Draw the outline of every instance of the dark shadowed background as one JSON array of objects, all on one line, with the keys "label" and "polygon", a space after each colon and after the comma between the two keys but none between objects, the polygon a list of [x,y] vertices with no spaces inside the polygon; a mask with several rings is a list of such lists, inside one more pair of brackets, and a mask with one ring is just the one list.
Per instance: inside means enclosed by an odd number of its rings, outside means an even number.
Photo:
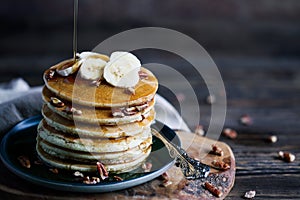
[{"label": "dark shadowed background", "polygon": [[[79,0],[78,49],[80,51],[93,49],[98,43],[115,34],[128,29],[146,26],[156,26],[174,29],[184,33],[196,40],[206,49],[216,62],[225,79],[256,79],[261,77],[261,67],[272,67],[271,72],[280,79],[289,79],[299,75],[298,70],[300,50],[300,28],[299,24],[300,16],[300,1],[296,0],[227,0],[219,1],[203,0],[199,1],[191,0],[139,0]],[[7,81],[13,78],[22,76],[32,85],[42,84],[41,75],[44,69],[61,60],[72,56],[73,0],[54,0],[50,1],[28,0],[24,1],[16,0],[2,0],[0,10],[0,21],[1,25],[0,38],[0,82]],[[246,70],[248,77],[240,77],[236,71]],[[152,53],[144,53],[144,57],[154,57]],[[164,56],[154,56],[160,59]],[[238,76],[227,75],[232,73]]]}]

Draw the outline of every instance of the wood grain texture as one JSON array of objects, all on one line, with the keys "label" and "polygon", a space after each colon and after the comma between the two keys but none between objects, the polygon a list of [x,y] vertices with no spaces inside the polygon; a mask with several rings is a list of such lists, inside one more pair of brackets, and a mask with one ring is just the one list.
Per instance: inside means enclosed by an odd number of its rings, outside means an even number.
[{"label": "wood grain texture", "polygon": [[[211,172],[207,178],[199,180],[186,180],[182,173],[180,168],[174,166],[167,171],[172,184],[166,187],[162,186],[163,179],[160,177],[149,182],[129,189],[115,192],[99,194],[83,193],[77,193],[63,192],[49,189],[29,183],[10,173],[4,166],[0,165],[0,173],[3,177],[0,181],[0,193],[11,199],[96,199],[133,199],[131,198],[137,199],[222,199],[226,197],[234,185],[235,175],[235,158],[229,146],[222,142],[218,142],[207,138],[201,137],[191,133],[179,132],[178,134],[183,144],[190,156],[197,158],[210,165],[212,160],[223,160],[230,165],[230,169],[225,171],[217,170],[212,168]],[[217,198],[205,189],[203,185],[206,180],[223,192],[223,195],[219,198]],[[209,154],[212,144],[216,144],[224,151],[224,155],[220,156]]]}]

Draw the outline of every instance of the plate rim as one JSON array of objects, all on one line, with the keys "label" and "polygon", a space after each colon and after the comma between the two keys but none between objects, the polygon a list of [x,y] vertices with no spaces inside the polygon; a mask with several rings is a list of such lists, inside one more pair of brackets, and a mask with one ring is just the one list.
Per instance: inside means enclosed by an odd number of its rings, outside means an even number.
[{"label": "plate rim", "polygon": [[[6,152],[7,147],[7,143],[10,137],[18,133],[18,131],[26,129],[31,127],[37,125],[42,118],[42,115],[36,115],[23,120],[18,123],[5,134],[1,141],[0,148],[0,158],[5,167],[13,173],[24,180],[28,181],[35,184],[49,188],[62,191],[79,192],[86,192],[84,193],[97,192],[99,193],[104,192],[110,192],[130,188],[147,182],[156,178],[173,166],[175,163],[175,159],[171,159],[173,160],[161,168],[150,173],[144,175],[137,178],[127,180],[119,182],[115,182],[110,184],[92,185],[88,185],[81,183],[75,183],[62,182],[55,180],[48,181],[44,178],[40,178],[36,175],[31,175],[19,169],[11,160]],[[176,132],[169,127],[163,123],[156,120],[154,124],[158,124],[169,131],[173,133],[175,138],[177,136],[178,143],[177,145],[181,146],[181,141]]]}]

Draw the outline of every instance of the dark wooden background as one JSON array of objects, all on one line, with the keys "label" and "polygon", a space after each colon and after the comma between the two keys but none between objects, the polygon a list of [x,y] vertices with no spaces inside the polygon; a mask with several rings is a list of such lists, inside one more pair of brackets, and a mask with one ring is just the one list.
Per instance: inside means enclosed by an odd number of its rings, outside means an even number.
[{"label": "dark wooden background", "polygon": [[[135,0],[85,0],[79,2],[78,51],[93,49],[98,43],[115,34],[128,29],[147,26],[156,26],[174,29],[180,31],[196,40],[205,48],[215,61],[220,71],[225,84],[228,103],[225,126],[236,129],[239,134],[238,138],[232,141],[222,137],[219,139],[226,142],[231,146],[236,157],[237,165],[237,174],[235,186],[228,199],[239,199],[247,190],[257,190],[257,199],[300,199],[300,133],[300,31],[300,1],[296,0],[225,0],[221,1],[167,0],[162,1],[148,0],[139,1]],[[0,8],[0,22],[1,26],[0,37],[0,82],[5,82],[17,77],[22,77],[33,86],[43,84],[41,77],[43,70],[59,61],[72,56],[72,0],[64,0],[40,1],[36,0],[2,0]],[[186,64],[180,59],[165,52],[155,51],[147,51],[138,53],[143,62],[153,61],[160,62],[177,68]],[[191,82],[200,101],[201,115],[201,123],[206,129],[210,118],[210,106],[204,103],[204,99],[208,95],[204,82],[200,80]],[[279,150],[292,151],[296,156],[296,161],[292,163],[286,163],[275,158]],[[253,125],[246,127],[238,123],[239,117],[243,114],[249,114],[253,119]],[[178,108],[178,103],[173,96],[162,88],[159,92],[166,97]],[[263,140],[271,134],[276,134],[280,140],[274,144],[268,144]],[[194,105],[190,105],[189,99],[183,91],[179,95],[186,97],[181,103],[187,105],[192,109]],[[188,124],[190,120],[188,115],[184,117]],[[190,124],[192,130],[194,125]],[[189,75],[193,81],[193,76]]]}]

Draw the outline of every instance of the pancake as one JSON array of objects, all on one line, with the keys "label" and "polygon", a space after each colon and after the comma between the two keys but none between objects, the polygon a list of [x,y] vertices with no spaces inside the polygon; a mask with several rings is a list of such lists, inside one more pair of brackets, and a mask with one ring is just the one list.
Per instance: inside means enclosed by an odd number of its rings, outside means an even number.
[{"label": "pancake", "polygon": [[143,143],[136,147],[125,151],[117,152],[106,153],[88,152],[70,150],[62,147],[51,144],[42,139],[38,137],[37,140],[38,143],[41,148],[50,155],[57,158],[65,160],[69,160],[78,161],[82,163],[90,163],[88,164],[94,163],[100,160],[102,164],[106,165],[107,164],[116,164],[127,163],[132,161],[136,159],[142,154],[146,151],[148,151],[148,148],[151,148],[151,138],[149,138],[143,142]]},{"label": "pancake", "polygon": [[114,107],[120,107],[143,104],[144,103],[152,100],[158,88],[158,82],[155,76],[148,70],[142,67],[140,70],[148,75],[146,79],[141,79],[135,87],[135,94],[129,94],[125,92],[124,88],[115,87],[109,84],[103,80],[99,86],[91,86],[91,81],[85,80],[81,78],[76,73],[67,77],[63,77],[55,74],[53,78],[49,79],[47,77],[51,69],[46,70],[43,76],[44,81],[47,88],[52,92],[60,97],[69,101],[83,105],[94,107],[105,107],[109,108]]},{"label": "pancake", "polygon": [[[140,66],[140,62],[135,56],[126,53],[127,57],[118,58],[120,62],[115,62],[114,65],[78,56],[79,60],[82,64],[73,65],[73,60],[68,60],[64,61],[52,67],[44,72],[43,77],[45,84],[42,92],[42,96],[44,103],[42,110],[43,120],[39,123],[37,131],[36,144],[36,151],[41,160],[53,167],[70,170],[89,171],[96,171],[96,161],[103,163],[108,172],[112,172],[121,173],[130,171],[140,166],[150,154],[152,146],[152,136],[150,126],[155,117],[154,105],[155,103],[155,97],[158,87],[158,82],[155,76],[148,70]],[[119,78],[123,77],[129,69],[135,69],[134,73],[130,73],[125,83],[119,82]],[[113,59],[114,55],[124,55],[124,52],[117,52],[109,58],[101,54],[104,60]],[[84,55],[89,56],[97,55],[89,52]],[[101,74],[102,68],[105,71]]]},{"label": "pancake", "polygon": [[85,123],[81,123],[76,121],[76,123],[72,120],[68,120],[57,114],[53,112],[45,105],[42,110],[42,114],[48,125],[54,127],[55,129],[66,133],[79,135],[81,137],[97,137],[112,138],[116,138],[128,136],[133,136],[143,131],[144,129],[149,127],[155,116],[155,113],[151,110],[149,116],[145,118],[141,121],[130,123],[119,125],[104,125]]},{"label": "pancake", "polygon": [[[67,119],[72,120],[89,123],[94,123],[108,125],[112,125],[129,123],[139,121],[141,121],[145,116],[154,106],[154,98],[147,102],[143,102],[143,104],[130,107],[127,109],[135,109],[135,113],[121,117],[113,117],[112,113],[112,109],[102,109],[93,107],[89,107],[80,105],[75,105],[68,101],[62,100],[65,106],[61,107],[52,106],[51,101],[51,97],[55,97],[55,94],[51,93],[46,87],[44,87],[42,96],[44,101],[50,109],[54,112]],[[66,108],[71,108],[72,106],[83,113],[79,115],[74,115],[71,113],[65,112]],[[139,106],[143,105],[142,109],[138,110]]]},{"label": "pancake", "polygon": [[81,138],[77,136],[73,136],[56,130],[52,127],[48,126],[43,119],[38,126],[38,133],[39,137],[52,144],[63,147],[68,149],[87,152],[112,152],[125,151],[129,149],[133,148],[139,145],[147,139],[152,136],[150,126],[149,128],[134,136],[130,136],[113,139],[99,139],[85,138]]},{"label": "pancake", "polygon": [[[78,171],[87,172],[93,172],[97,170],[96,167],[96,162],[95,164],[91,164],[81,163],[76,161],[61,159],[56,158],[46,153],[40,146],[38,142],[36,148],[38,155],[42,161],[54,167],[62,169]],[[105,165],[106,170],[110,172],[121,173],[131,171],[137,168],[141,165],[151,152],[151,148],[148,149],[142,154],[137,158],[137,159],[127,163],[115,164],[109,164]]]}]

